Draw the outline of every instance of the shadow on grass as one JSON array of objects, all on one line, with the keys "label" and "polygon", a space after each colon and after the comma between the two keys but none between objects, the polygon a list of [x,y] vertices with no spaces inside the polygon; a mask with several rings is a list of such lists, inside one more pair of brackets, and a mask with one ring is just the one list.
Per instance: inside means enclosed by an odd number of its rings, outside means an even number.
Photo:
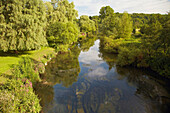
[{"label": "shadow on grass", "polygon": [[0,52],[0,57],[18,57],[22,55],[29,55],[32,54],[28,52],[30,51],[15,51],[3,52],[1,49]]}]

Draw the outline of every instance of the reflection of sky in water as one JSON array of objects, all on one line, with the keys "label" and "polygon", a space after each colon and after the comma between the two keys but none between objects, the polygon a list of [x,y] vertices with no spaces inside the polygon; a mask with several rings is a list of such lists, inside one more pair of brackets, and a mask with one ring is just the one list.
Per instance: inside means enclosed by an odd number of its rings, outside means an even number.
[{"label": "reflection of sky in water", "polygon": [[[120,75],[121,74],[116,71],[116,67],[112,67],[109,71],[109,66],[103,59],[98,56],[99,54],[99,40],[97,40],[96,42],[95,40],[95,45],[90,48],[89,51],[85,52],[81,52],[79,56],[79,63],[81,68],[81,72],[80,72],[76,82],[75,82],[71,85],[69,87],[65,87],[61,84],[57,84],[53,87],[54,89],[54,99],[52,103],[47,105],[49,106],[43,111],[51,113],[55,112],[60,113],[66,113],[69,111],[74,113],[78,113],[77,112],[73,110],[80,110],[80,111],[84,109],[89,110],[93,107],[93,111],[95,109],[95,105],[100,104],[99,108],[108,112],[110,111],[108,110],[112,110],[114,111],[112,108],[116,107],[120,113],[124,112],[125,113],[132,113],[133,110],[135,113],[146,112],[146,110],[145,106],[146,106],[150,109],[153,109],[149,107],[152,104],[145,103],[145,100],[149,101],[143,97],[137,98],[139,97],[135,95],[139,95],[140,95],[140,91],[139,94],[137,94],[137,90],[138,90],[145,84],[142,84],[140,88],[138,85],[135,85],[136,82],[133,80],[139,80],[139,86],[143,81],[144,78],[140,79],[133,79],[133,78],[138,75],[142,75],[139,73],[134,73],[130,71],[124,72],[122,69],[126,76]],[[144,94],[149,92],[148,87],[144,87]],[[131,79],[131,75],[136,75],[133,77]],[[91,113],[90,111],[86,111],[87,113]],[[160,109],[159,108],[155,111],[159,111]],[[134,85],[129,85],[132,83],[134,83]],[[155,94],[155,92],[154,92],[150,94]],[[143,76],[138,76],[141,77]],[[82,113],[84,112],[79,112]]]},{"label": "reflection of sky in water", "polygon": [[[105,62],[101,60],[103,59],[98,56],[99,52],[98,53],[99,47],[99,42],[101,41],[97,40],[95,43],[95,45],[90,48],[88,52],[81,52],[79,58],[79,62],[81,62],[85,64],[96,65],[96,63],[99,64]],[[96,62],[97,61],[99,62]]]},{"label": "reflection of sky in water", "polygon": [[[91,78],[96,77],[102,77],[107,75],[108,71],[108,67],[104,61],[98,56],[99,54],[99,45],[100,41],[99,40],[95,41],[95,42],[94,46],[91,47],[88,52],[81,52],[79,58],[79,60],[81,68],[83,68],[82,70],[86,69],[86,72],[82,72],[86,75]],[[81,72],[80,75],[81,77]]]},{"label": "reflection of sky in water", "polygon": [[106,75],[107,74],[107,70],[102,67],[99,67],[95,69],[88,73],[88,76],[91,77],[101,77]]}]

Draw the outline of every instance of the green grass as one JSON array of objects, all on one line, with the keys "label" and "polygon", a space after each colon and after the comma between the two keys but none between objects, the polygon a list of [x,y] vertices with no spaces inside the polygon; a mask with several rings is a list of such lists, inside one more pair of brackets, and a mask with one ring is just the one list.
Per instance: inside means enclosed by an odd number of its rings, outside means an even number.
[{"label": "green grass", "polygon": [[55,54],[55,50],[53,48],[47,47],[43,47],[43,48],[39,50],[29,51],[19,52],[18,54],[14,53],[8,53],[0,52],[0,73],[3,74],[10,74],[10,66],[13,64],[17,64],[18,62],[21,58],[22,57],[27,56],[37,61],[43,61],[47,60],[42,56],[50,54]]}]

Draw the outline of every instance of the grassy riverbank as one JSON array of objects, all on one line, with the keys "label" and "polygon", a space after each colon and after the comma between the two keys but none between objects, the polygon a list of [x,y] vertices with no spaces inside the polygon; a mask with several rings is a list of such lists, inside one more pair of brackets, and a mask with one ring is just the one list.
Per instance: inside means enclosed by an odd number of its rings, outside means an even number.
[{"label": "grassy riverbank", "polygon": [[45,62],[48,60],[43,56],[46,56],[50,54],[55,54],[55,50],[53,48],[47,47],[45,47],[39,50],[29,51],[20,52],[16,54],[17,53],[8,53],[0,52],[0,74],[11,74],[10,70],[10,66],[13,64],[17,64],[20,59],[25,56],[27,56],[39,62]]},{"label": "grassy riverbank", "polygon": [[38,97],[34,92],[35,83],[41,81],[40,77],[39,75],[45,71],[45,63],[50,60],[50,58],[54,57],[56,54],[55,50],[53,48],[45,47],[39,50],[31,51],[3,53],[4,52],[0,52],[0,111],[7,112],[33,112],[35,113],[41,111],[40,100]]}]

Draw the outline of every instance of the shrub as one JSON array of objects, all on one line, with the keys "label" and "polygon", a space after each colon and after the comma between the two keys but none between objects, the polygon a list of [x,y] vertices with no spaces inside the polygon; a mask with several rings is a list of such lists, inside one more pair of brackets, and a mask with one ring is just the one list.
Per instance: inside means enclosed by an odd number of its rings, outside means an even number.
[{"label": "shrub", "polygon": [[35,82],[40,80],[38,69],[36,72],[35,69],[35,65],[33,61],[28,57],[22,57],[22,58],[19,62],[18,64],[15,64],[11,67],[13,68],[12,73],[16,78],[22,78],[20,79],[26,78],[30,80],[31,80],[31,82],[35,83]]},{"label": "shrub", "polygon": [[168,75],[170,75],[170,60],[168,56],[162,55],[158,55],[160,56],[156,56],[152,58],[150,58],[149,64],[152,69],[160,74],[160,75],[170,78]]},{"label": "shrub", "polygon": [[147,60],[144,56],[144,54],[143,54],[141,49],[134,47],[136,46],[132,46],[130,47],[121,47],[119,53],[117,61],[117,65],[123,66],[127,65],[131,65],[139,67],[147,67],[149,66],[147,62]]},{"label": "shrub", "polygon": [[11,79],[13,80],[8,80],[5,84],[0,86],[0,112],[9,113],[20,113],[18,112],[24,113],[29,112],[33,113],[37,113],[40,112],[41,108],[40,104],[39,103],[40,100],[38,98],[34,93],[33,91],[32,84],[29,80],[25,79],[21,80],[22,79],[15,80],[17,79]]}]

